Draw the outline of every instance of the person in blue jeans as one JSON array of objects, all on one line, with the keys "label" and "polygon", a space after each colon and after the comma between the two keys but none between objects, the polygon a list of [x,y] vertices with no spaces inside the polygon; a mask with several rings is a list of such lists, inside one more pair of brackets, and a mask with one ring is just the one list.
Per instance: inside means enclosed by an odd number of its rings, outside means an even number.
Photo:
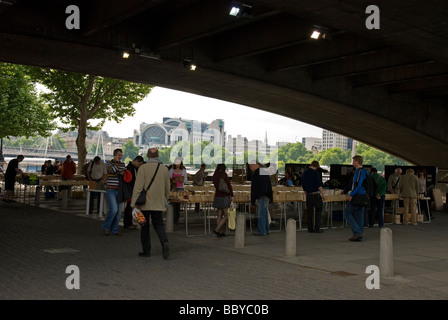
[{"label": "person in blue jeans", "polygon": [[348,201],[344,212],[344,216],[347,222],[350,226],[354,235],[348,240],[353,241],[362,241],[363,237],[364,229],[364,217],[366,208],[364,207],[356,206],[351,203],[352,198],[358,194],[363,195],[367,192],[362,185],[368,174],[362,166],[363,162],[363,156],[355,155],[352,159],[352,163],[355,169],[352,185],[351,191],[349,194]]},{"label": "person in blue jeans", "polygon": [[103,228],[104,235],[108,236],[109,235],[121,236],[122,234],[118,232],[119,223],[121,216],[122,203],[119,203],[118,198],[119,189],[120,183],[120,175],[123,176],[126,169],[126,165],[121,160],[123,153],[121,149],[115,149],[113,153],[114,158],[106,164],[107,177],[106,190],[106,195],[108,203],[109,210],[107,214],[106,218],[102,226]]},{"label": "person in blue jeans", "polygon": [[253,235],[260,236],[265,236],[270,233],[270,229],[268,215],[268,205],[273,202],[273,195],[271,182],[270,178],[270,174],[268,168],[261,168],[258,163],[252,163],[248,165],[250,169],[253,173],[251,180],[251,204],[253,205],[257,204],[257,218],[258,216],[257,232]]}]

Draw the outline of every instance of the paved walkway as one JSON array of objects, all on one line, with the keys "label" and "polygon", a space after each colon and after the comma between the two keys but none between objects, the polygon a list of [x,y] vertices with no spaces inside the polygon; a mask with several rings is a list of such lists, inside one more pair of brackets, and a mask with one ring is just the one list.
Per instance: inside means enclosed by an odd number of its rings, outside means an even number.
[{"label": "paved walkway", "polygon": [[[221,239],[213,236],[186,237],[184,224],[176,225],[174,232],[168,234],[172,254],[168,260],[163,260],[161,247],[152,228],[151,235],[153,249],[151,258],[138,257],[137,253],[140,249],[139,230],[123,230],[123,237],[103,236],[100,218],[87,218],[85,214],[85,200],[70,200],[70,211],[59,210],[55,200],[36,207],[20,203],[7,203],[0,201],[0,299],[7,300],[15,299],[62,300],[74,299],[127,300],[320,300],[445,300],[448,296],[448,212],[436,212],[433,222],[416,226],[388,225],[393,232],[394,275],[390,277],[380,277],[380,289],[366,289],[367,265],[379,265],[380,228],[366,229],[364,242],[350,242],[351,231],[348,227],[329,229],[321,234],[313,234],[303,231],[297,231],[297,256],[285,257],[285,231],[273,232],[265,237],[256,237],[247,232],[244,248],[235,248],[233,234]],[[67,290],[66,281],[71,274],[66,273],[66,268],[72,265],[78,266],[80,275],[80,289]],[[202,227],[197,227],[194,231],[200,231]]]}]

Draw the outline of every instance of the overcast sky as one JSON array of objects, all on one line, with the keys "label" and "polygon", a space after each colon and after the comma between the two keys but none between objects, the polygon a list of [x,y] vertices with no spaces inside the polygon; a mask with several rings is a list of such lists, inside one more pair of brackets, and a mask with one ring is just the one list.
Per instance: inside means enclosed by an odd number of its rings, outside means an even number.
[{"label": "overcast sky", "polygon": [[278,141],[301,142],[303,137],[322,137],[322,129],[317,127],[284,117],[245,106],[173,90],[160,87],[155,87],[147,97],[135,106],[136,110],[135,116],[124,118],[118,125],[114,122],[107,122],[103,128],[111,137],[132,137],[134,128],[138,130],[141,122],[152,123],[156,122],[161,123],[164,117],[181,118],[209,123],[216,119],[223,119],[226,133],[233,136],[241,135],[246,137],[250,140],[264,140],[266,130],[267,131],[268,143],[273,146]]}]

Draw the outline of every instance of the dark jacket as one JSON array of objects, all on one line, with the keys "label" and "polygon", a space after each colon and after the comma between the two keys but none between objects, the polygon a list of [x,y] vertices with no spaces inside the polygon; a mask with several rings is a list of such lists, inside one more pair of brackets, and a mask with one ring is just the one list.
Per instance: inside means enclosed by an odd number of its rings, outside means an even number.
[{"label": "dark jacket", "polygon": [[262,197],[263,196],[267,196],[270,200],[271,204],[273,201],[273,195],[271,181],[269,175],[269,174],[264,175],[260,175],[260,168],[258,168],[253,174],[251,180],[251,205],[255,205],[256,200]]},{"label": "dark jacket", "polygon": [[303,172],[302,177],[302,185],[303,189],[307,194],[311,193],[318,192],[320,187],[322,187],[322,182],[320,172],[311,168],[309,168]]},{"label": "dark jacket", "polygon": [[127,166],[126,168],[131,172],[132,176],[132,178],[130,182],[129,183],[132,188],[132,190],[135,184],[136,176],[137,176],[138,168],[135,168],[131,161],[130,161]]}]

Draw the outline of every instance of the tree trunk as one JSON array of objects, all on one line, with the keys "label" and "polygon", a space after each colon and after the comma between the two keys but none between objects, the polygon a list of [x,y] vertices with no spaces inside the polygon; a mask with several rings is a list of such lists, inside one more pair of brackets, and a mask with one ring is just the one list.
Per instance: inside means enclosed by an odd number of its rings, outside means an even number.
[{"label": "tree trunk", "polygon": [[96,78],[95,76],[89,75],[89,82],[87,86],[86,91],[81,99],[79,106],[79,114],[80,116],[78,124],[78,135],[76,141],[77,148],[78,152],[78,163],[77,172],[81,174],[82,167],[86,162],[87,151],[86,146],[87,129],[88,113],[88,108],[89,100],[91,96],[93,88],[94,83]]},{"label": "tree trunk", "polygon": [[86,146],[86,135],[87,137],[86,130],[87,125],[85,120],[83,124],[81,120],[78,130],[78,135],[76,139],[76,143],[78,152],[78,163],[77,172],[81,174],[82,167],[86,162],[87,151]]}]

